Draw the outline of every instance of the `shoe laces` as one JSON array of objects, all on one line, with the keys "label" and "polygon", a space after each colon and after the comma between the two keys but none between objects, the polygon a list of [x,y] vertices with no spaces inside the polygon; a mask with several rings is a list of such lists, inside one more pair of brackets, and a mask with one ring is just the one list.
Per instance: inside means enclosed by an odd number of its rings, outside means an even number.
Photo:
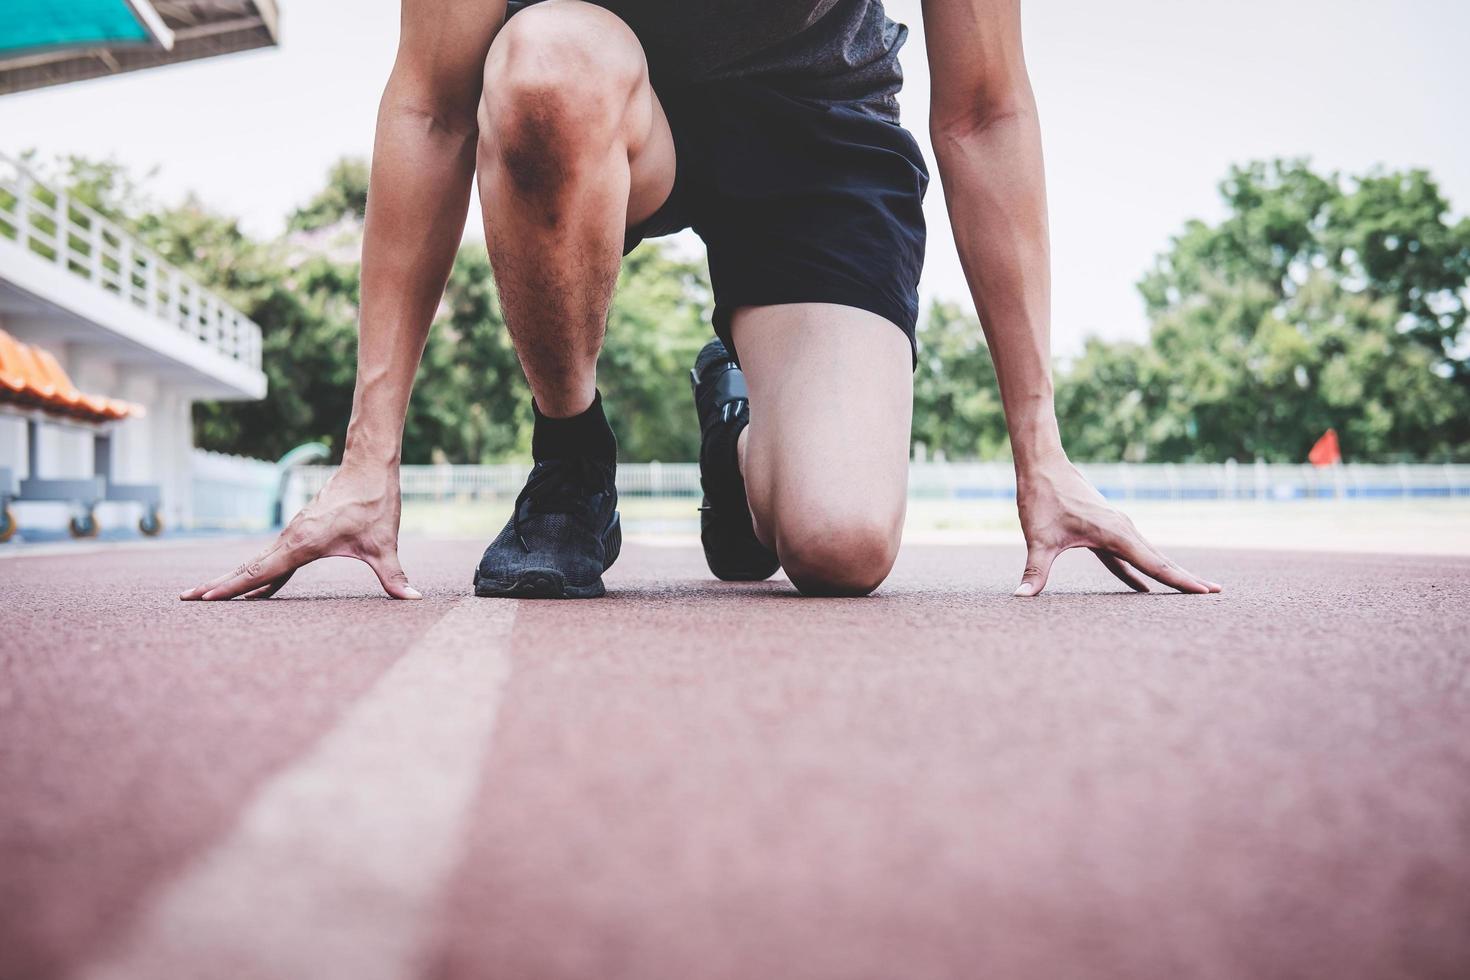
[{"label": "shoe laces", "polygon": [[527,552],[532,551],[522,534],[522,525],[529,523],[536,514],[555,514],[576,515],[589,524],[595,516],[596,506],[594,497],[608,490],[608,464],[586,457],[571,457],[538,461],[534,465],[527,483],[518,497],[512,523],[521,545]]}]

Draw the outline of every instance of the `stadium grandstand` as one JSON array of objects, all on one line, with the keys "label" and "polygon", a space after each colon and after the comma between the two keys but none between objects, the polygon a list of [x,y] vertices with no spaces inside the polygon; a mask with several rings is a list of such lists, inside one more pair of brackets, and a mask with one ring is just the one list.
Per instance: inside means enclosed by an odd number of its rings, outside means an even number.
[{"label": "stadium grandstand", "polygon": [[[0,153],[0,518],[0,540],[9,539],[22,518],[38,526],[68,527],[74,536],[96,535],[100,525],[136,520],[143,533],[156,534],[164,524],[192,523],[194,467],[191,408],[195,400],[259,399],[265,395],[260,328],[223,299],[156,255],[126,231],[46,182],[25,164]],[[5,0],[0,26],[0,95],[274,45],[279,31],[274,0]]]}]

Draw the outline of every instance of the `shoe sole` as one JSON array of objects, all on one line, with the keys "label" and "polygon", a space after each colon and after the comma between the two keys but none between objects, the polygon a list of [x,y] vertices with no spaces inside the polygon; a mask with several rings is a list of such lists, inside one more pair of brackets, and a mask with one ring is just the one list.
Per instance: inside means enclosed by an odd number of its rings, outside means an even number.
[{"label": "shoe sole", "polygon": [[600,578],[587,586],[568,585],[563,574],[552,569],[539,569],[522,572],[513,582],[477,578],[475,585],[475,595],[479,597],[493,597],[527,599],[579,599],[604,597],[606,588]]},{"label": "shoe sole", "polygon": [[707,564],[712,574],[719,580],[729,582],[755,582],[768,580],[779,570],[779,566],[775,569],[768,571],[763,568],[751,569],[717,568],[710,560],[708,552],[706,552]]},{"label": "shoe sole", "polygon": [[[581,599],[605,597],[606,590],[601,577],[586,585],[569,584],[561,571],[550,568],[524,570],[512,581],[490,579],[475,575],[474,594],[479,597],[530,599]],[[604,573],[615,562],[620,553],[622,540],[619,514],[615,511],[613,519],[603,539],[606,558]]]},{"label": "shoe sole", "polygon": [[726,582],[759,582],[769,580],[775,573],[762,570],[717,570],[711,567],[711,572],[718,580]]}]

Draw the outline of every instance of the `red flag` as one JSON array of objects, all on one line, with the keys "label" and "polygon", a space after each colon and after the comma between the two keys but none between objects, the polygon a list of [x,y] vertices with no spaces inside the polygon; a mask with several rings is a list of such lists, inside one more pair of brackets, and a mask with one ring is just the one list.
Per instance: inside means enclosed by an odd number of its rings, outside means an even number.
[{"label": "red flag", "polygon": [[1333,428],[1329,428],[1317,441],[1308,454],[1308,459],[1311,464],[1318,467],[1325,467],[1342,462],[1342,458],[1337,434]]}]

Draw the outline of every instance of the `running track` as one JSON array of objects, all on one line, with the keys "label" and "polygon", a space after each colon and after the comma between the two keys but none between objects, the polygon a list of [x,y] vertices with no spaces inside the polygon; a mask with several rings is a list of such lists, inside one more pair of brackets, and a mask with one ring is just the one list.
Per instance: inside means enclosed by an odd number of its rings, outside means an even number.
[{"label": "running track", "polygon": [[308,570],[269,603],[180,604],[178,590],[249,555],[257,543],[199,543],[0,560],[0,978],[401,978],[1465,977],[1470,974],[1470,559],[1183,551],[1179,559],[1228,586],[1220,597],[1122,594],[1086,554],[1062,558],[1046,598],[1011,600],[1020,549],[910,546],[889,584],[870,600],[799,600],[783,582],[731,587],[708,581],[696,549],[633,544],[609,577],[610,597],[591,603],[519,603],[464,598],[479,542],[406,542],[404,561],[426,601],[380,600],[368,569],[342,560]]}]

